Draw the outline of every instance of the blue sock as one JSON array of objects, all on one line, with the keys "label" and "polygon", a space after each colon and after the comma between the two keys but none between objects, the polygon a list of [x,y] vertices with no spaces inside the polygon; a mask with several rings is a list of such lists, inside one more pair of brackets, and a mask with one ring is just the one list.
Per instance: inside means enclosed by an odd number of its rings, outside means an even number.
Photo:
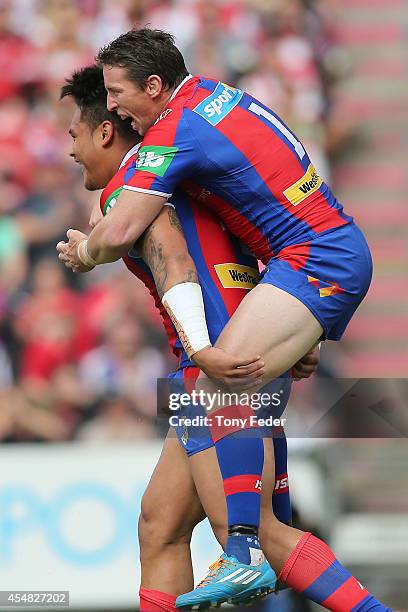
[{"label": "blue sock", "polygon": [[[246,564],[259,564],[260,557],[259,544],[257,536],[260,517],[260,496],[262,485],[262,473],[264,457],[263,440],[258,428],[242,429],[235,430],[230,433],[231,428],[211,428],[223,482],[227,506],[229,534],[225,551],[227,555],[236,557],[239,562]],[[237,416],[242,418],[243,407],[234,406],[217,412],[217,414],[235,414],[234,407],[239,412]],[[248,416],[249,407],[245,411]]]},{"label": "blue sock", "polygon": [[237,558],[242,563],[249,565],[253,564],[257,565],[261,558],[261,554],[258,536],[234,535],[235,536],[229,536],[227,542],[226,551],[225,551],[228,556]]}]

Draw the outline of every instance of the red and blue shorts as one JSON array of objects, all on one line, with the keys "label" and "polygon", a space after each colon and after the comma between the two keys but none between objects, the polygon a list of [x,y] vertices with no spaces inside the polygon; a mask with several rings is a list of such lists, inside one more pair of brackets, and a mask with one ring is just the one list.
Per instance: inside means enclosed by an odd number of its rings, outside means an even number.
[{"label": "red and blue shorts", "polygon": [[[199,420],[208,414],[203,406],[192,403],[172,412],[170,424],[174,429],[179,440],[187,455],[191,456],[213,446],[213,441],[209,427],[205,425],[203,420]],[[262,422],[267,422],[269,418],[280,419],[287,405],[291,390],[292,380],[287,373],[272,381],[259,390],[253,403],[254,412]],[[169,388],[171,393],[179,394],[190,393],[194,386],[199,373],[199,368],[189,366],[179,369],[168,376],[170,383]],[[263,437],[272,437],[272,426],[265,425],[261,427]],[[189,424],[195,420],[195,424]]]},{"label": "red and blue shorts", "polygon": [[369,289],[372,276],[372,261],[370,251],[364,236],[356,224],[353,222],[325,233],[307,242],[287,246],[271,259],[262,274],[260,282],[273,285],[294,296],[306,306],[320,323],[324,331],[322,339],[340,340],[351,318]]}]

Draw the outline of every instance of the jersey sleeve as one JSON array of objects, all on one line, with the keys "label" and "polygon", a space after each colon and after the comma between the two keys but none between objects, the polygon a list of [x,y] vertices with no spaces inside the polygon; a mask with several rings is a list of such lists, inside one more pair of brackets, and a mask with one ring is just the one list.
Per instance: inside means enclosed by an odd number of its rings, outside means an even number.
[{"label": "jersey sleeve", "polygon": [[200,151],[200,146],[185,118],[171,121],[167,118],[161,121],[147,132],[139,150],[137,158],[130,170],[126,173],[124,189],[157,195],[169,198],[173,193],[177,185],[186,178],[201,171],[204,156]]}]

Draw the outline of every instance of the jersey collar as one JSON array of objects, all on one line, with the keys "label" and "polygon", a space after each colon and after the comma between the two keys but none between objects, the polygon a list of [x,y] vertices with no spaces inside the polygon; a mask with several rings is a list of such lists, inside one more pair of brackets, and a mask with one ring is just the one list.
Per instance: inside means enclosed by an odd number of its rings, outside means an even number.
[{"label": "jersey collar", "polygon": [[176,96],[184,85],[191,79],[193,78],[193,75],[189,74],[188,76],[183,79],[183,80],[179,85],[173,92],[170,98],[168,103],[172,101]]},{"label": "jersey collar", "polygon": [[140,147],[141,143],[139,143],[135,145],[127,152],[122,161],[119,168],[122,168],[133,155],[137,152]]}]

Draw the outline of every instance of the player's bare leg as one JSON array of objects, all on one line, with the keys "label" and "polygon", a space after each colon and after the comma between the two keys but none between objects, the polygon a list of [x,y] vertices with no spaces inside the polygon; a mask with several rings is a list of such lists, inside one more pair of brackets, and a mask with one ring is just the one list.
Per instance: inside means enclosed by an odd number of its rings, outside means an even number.
[{"label": "player's bare leg", "polygon": [[[289,555],[304,534],[300,531],[283,524],[276,519],[272,511],[271,502],[275,481],[275,473],[272,443],[270,439],[264,439],[265,453],[262,481],[263,485],[261,500],[261,525],[260,530],[261,542],[267,542],[268,549],[272,567],[278,572],[281,570]],[[206,514],[214,531],[218,534],[218,539],[224,549],[227,537],[227,512],[222,478],[219,470],[217,457],[214,448],[210,448],[190,458],[192,472],[196,486],[197,491]]]},{"label": "player's bare leg", "polygon": [[[303,532],[288,526],[278,521],[273,514],[271,504],[272,495],[275,482],[275,474],[272,444],[271,439],[264,439],[265,450],[264,467],[262,476],[261,517],[260,533],[262,546],[267,546],[268,554],[272,561],[271,565],[276,572],[280,572],[290,554],[304,534]],[[222,480],[214,447],[190,457],[191,468],[197,491],[206,514],[213,529],[217,534],[222,547],[225,547],[227,536],[227,512]]]},{"label": "player's bare leg", "polygon": [[[335,611],[352,609],[357,611],[372,610],[378,612],[392,612],[377,600],[337,561],[333,553],[326,544],[312,535],[290,527],[278,521],[272,512],[271,497],[274,485],[274,466],[271,440],[264,440],[265,448],[260,534],[262,548],[273,568],[281,580],[311,600],[321,604],[325,609]],[[218,526],[216,530],[226,535],[226,530],[219,529],[222,508],[226,520],[226,506],[222,488],[222,480],[214,447],[196,455],[190,459],[197,491],[211,523]]]},{"label": "player's bare leg", "polygon": [[[219,468],[215,448],[211,447],[189,458],[194,483],[205,513],[222,547],[225,548],[227,537],[227,510],[223,486],[223,482]],[[264,442],[265,449],[264,462],[264,468],[262,476],[261,517],[261,532],[263,525],[267,526],[272,523],[275,531],[279,529],[282,524],[274,516],[272,510],[272,498],[275,482],[275,472],[272,440],[267,438]],[[291,536],[286,545],[279,536],[273,537],[281,550],[274,554],[274,558],[278,563],[277,567],[280,569],[279,561],[282,561],[282,565],[303,533],[297,530],[288,527]],[[271,530],[267,528],[264,533],[268,535]]]},{"label": "player's bare leg", "polygon": [[307,307],[299,300],[290,294],[274,286],[265,283],[257,286],[245,297],[219,336],[216,346],[234,354],[243,355],[250,353],[261,355],[265,365],[264,383],[279,376],[284,372],[288,370],[312,348],[319,340],[323,332],[321,325]]},{"label": "player's bare leg", "polygon": [[[215,404],[212,408],[210,427],[223,480],[227,506],[229,536],[225,550],[228,557],[241,565],[257,565],[256,559],[260,558],[258,536],[260,516],[260,500],[259,496],[264,455],[261,434],[257,431],[255,415],[250,404],[245,405],[232,399],[229,406]],[[291,295],[270,285],[261,284],[256,287],[244,298],[218,338],[216,346],[229,354],[246,355],[251,354],[260,355],[265,364],[263,379],[264,384],[284,373],[306,354],[320,339],[323,329],[306,306]],[[202,372],[196,386],[217,398],[217,385]],[[236,423],[239,419],[245,422],[245,427],[228,425],[232,420]],[[252,429],[251,433],[242,429]]]},{"label": "player's bare leg", "polygon": [[192,530],[205,516],[193,482],[188,457],[174,433],[167,436],[161,455],[142,500],[142,507],[139,522],[139,536],[141,563],[141,587],[177,595],[193,589],[193,575],[190,548]]}]

